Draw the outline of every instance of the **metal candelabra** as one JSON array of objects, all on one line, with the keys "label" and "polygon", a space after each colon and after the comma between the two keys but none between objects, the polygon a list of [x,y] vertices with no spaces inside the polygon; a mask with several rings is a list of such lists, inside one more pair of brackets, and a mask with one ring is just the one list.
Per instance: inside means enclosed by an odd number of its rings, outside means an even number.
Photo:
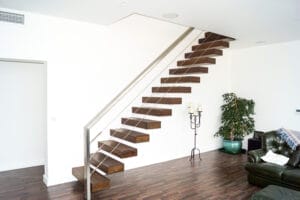
[{"label": "metal candelabra", "polygon": [[194,148],[192,148],[191,152],[190,161],[194,160],[195,156],[195,152],[198,151],[199,153],[199,158],[201,161],[200,150],[201,149],[197,148],[196,138],[197,140],[197,128],[201,127],[200,126],[201,115],[202,111],[197,111],[197,113],[195,113],[189,112],[190,118],[190,126],[192,130],[193,128],[194,132]]}]

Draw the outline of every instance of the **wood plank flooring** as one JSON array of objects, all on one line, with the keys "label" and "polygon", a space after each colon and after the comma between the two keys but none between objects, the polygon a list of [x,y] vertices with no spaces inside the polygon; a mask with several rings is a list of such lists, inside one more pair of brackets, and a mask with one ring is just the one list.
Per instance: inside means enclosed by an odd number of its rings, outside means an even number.
[{"label": "wood plank flooring", "polygon": [[[112,188],[93,194],[94,199],[104,200],[108,199],[123,200],[133,200],[137,199],[150,200],[171,200],[184,199],[199,200],[203,199],[208,200],[229,200],[248,199],[254,192],[259,190],[259,188],[248,184],[244,167],[246,160],[246,155],[231,155],[216,151],[201,154],[202,161],[197,160],[192,166],[187,157],[131,170],[108,176],[110,177]],[[59,200],[83,200],[83,191],[82,186],[78,182],[74,182],[51,187],[45,187],[42,181],[43,166],[10,171],[0,173],[0,200]]]}]

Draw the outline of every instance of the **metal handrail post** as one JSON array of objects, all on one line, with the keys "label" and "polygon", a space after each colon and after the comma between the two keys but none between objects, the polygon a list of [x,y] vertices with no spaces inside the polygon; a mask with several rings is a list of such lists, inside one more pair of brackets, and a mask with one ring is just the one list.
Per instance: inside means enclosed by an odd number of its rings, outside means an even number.
[{"label": "metal handrail post", "polygon": [[90,167],[90,163],[89,165],[90,159],[90,132],[89,128],[85,127],[84,130],[84,189],[85,195],[87,200],[91,200],[91,182]]}]

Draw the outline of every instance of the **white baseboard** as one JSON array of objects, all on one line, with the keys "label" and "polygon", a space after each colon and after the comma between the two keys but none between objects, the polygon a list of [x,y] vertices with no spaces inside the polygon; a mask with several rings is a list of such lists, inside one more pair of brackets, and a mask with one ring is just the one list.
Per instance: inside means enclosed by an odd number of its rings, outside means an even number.
[{"label": "white baseboard", "polygon": [[68,176],[62,177],[63,176],[55,177],[57,176],[53,177],[53,176],[50,177],[45,174],[43,176],[43,181],[47,187],[58,185],[71,182],[76,181],[78,180],[74,179],[76,178],[72,176]]},{"label": "white baseboard", "polygon": [[43,174],[43,181],[46,186],[48,186],[48,176],[45,174]]},{"label": "white baseboard", "polygon": [[34,161],[28,161],[26,162],[22,161],[24,162],[13,163],[2,165],[3,163],[0,164],[0,172],[13,170],[25,168],[38,166],[45,165],[45,160],[36,160]]}]

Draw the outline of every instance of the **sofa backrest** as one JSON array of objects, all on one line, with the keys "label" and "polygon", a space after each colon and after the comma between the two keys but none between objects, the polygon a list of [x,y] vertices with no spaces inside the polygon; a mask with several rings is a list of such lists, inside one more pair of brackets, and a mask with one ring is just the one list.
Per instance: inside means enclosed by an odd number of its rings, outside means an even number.
[{"label": "sofa backrest", "polygon": [[276,131],[271,131],[269,132],[265,132],[262,136],[262,149],[267,152],[267,151],[271,150],[275,153],[281,154],[286,156],[290,157],[293,152],[293,151],[287,144],[287,143],[280,138]]}]

